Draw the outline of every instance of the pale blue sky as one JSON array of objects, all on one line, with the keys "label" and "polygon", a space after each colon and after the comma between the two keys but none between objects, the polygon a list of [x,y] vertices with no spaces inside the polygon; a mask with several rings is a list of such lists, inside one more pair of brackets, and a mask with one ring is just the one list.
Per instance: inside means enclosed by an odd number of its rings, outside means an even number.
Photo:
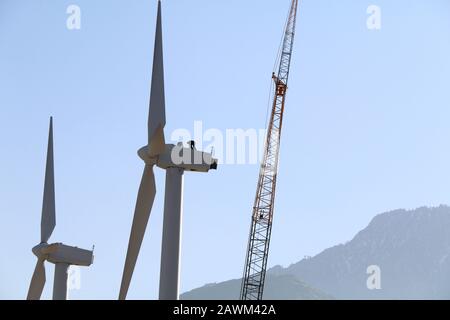
[{"label": "pale blue sky", "polygon": [[[286,266],[335,244],[348,240],[376,214],[387,210],[450,203],[450,2],[446,0],[302,0],[299,12],[297,32],[283,132],[274,225],[269,265],[281,264]],[[38,242],[49,115],[54,115],[57,224],[51,240],[87,248],[95,244],[95,262],[90,268],[82,269],[82,289],[69,293],[73,299],[117,299],[137,191],[144,164],[135,153],[145,142],[156,8],[156,0],[59,0],[0,0],[0,244],[2,252],[0,267],[0,298],[25,298],[36,260],[30,249]],[[192,129],[195,120],[202,120],[204,128],[263,128],[265,121],[269,81],[290,0],[164,0],[163,19],[167,114],[166,135],[178,128]],[[185,192],[181,286],[183,291],[211,282],[241,277],[258,170],[257,165],[221,165],[218,170],[207,174],[185,174]],[[164,180],[163,171],[156,170],[158,193],[128,296],[137,299],[157,298],[158,287]],[[69,4],[78,4],[82,11],[82,28],[78,31],[66,30],[66,9]],[[373,32],[366,28],[366,9],[372,3],[382,8],[382,30]],[[47,263],[47,285],[42,298],[51,298],[53,266]]]}]

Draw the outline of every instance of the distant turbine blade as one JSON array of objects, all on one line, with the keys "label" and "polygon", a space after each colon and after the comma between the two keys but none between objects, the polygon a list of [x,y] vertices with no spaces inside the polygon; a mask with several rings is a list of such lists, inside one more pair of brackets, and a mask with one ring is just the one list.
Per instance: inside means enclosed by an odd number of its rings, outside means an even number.
[{"label": "distant turbine blade", "polygon": [[156,30],[153,63],[152,78],[150,99],[148,125],[148,152],[150,156],[154,156],[163,153],[165,149],[164,127],[166,123],[165,112],[164,72],[163,61],[162,27],[161,18],[161,3],[159,0],[158,5],[158,9]]},{"label": "distant turbine blade", "polygon": [[136,205],[129,242],[122,280],[119,296],[119,300],[124,300],[126,297],[139,252],[149,218],[156,193],[155,180],[153,170],[153,166],[149,165],[146,165],[144,171],[138,193]]},{"label": "distant turbine blade", "polygon": [[33,275],[31,280],[29,289],[27,297],[27,300],[39,300],[43,291],[46,280],[44,261],[44,259],[38,259]]},{"label": "distant turbine blade", "polygon": [[53,120],[54,119],[50,118],[50,123],[48,143],[47,156],[45,179],[43,201],[42,213],[41,220],[41,242],[47,242],[49,239],[54,229],[56,224],[55,211],[55,197],[54,174],[53,144]]}]

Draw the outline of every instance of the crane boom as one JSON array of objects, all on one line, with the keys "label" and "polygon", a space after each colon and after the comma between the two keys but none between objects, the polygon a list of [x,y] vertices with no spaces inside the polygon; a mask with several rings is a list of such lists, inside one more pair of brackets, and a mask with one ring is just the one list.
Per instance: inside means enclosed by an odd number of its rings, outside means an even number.
[{"label": "crane boom", "polygon": [[275,86],[274,98],[266,137],[264,154],[260,169],[259,177],[253,210],[244,273],[241,288],[241,300],[261,300],[263,296],[264,285],[268,256],[272,225],[275,194],[278,166],[279,151],[280,139],[289,73],[294,41],[298,0],[292,0],[292,2],[286,26],[282,48],[278,73],[273,73],[272,76]]}]

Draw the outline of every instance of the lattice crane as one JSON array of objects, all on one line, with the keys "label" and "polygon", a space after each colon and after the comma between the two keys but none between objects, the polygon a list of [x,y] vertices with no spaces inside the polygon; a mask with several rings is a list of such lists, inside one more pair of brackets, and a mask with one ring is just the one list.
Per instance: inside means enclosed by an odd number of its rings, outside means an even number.
[{"label": "lattice crane", "polygon": [[273,218],[275,194],[278,166],[280,140],[288,81],[291,60],[295,33],[298,0],[292,0],[291,6],[286,26],[280,59],[278,73],[272,73],[275,90],[270,119],[268,127],[263,160],[261,164],[257,189],[252,215],[250,233],[243,278],[241,288],[240,300],[262,300],[263,294],[264,286]]}]

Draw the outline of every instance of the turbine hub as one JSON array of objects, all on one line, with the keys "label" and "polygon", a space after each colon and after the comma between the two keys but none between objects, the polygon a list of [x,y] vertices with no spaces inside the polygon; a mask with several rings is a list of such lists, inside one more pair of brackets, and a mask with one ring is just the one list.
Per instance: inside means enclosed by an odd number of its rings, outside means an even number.
[{"label": "turbine hub", "polygon": [[49,244],[44,242],[45,243],[41,243],[32,248],[32,251],[35,256],[39,258],[43,258],[44,257],[48,254],[48,250],[47,250],[50,246]]},{"label": "turbine hub", "polygon": [[157,161],[157,157],[151,157],[148,152],[148,146],[145,146],[141,148],[137,151],[138,155],[147,165],[155,165]]}]

